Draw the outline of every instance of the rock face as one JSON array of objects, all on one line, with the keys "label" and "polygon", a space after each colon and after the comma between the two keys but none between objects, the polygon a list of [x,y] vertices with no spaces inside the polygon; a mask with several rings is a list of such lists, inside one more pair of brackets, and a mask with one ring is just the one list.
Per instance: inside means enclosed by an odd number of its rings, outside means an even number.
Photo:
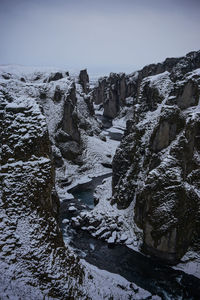
[{"label": "rock face", "polygon": [[126,132],[113,160],[113,203],[117,203],[118,208],[127,208],[133,200],[135,204],[135,210],[133,214],[136,224],[143,229],[144,234],[143,243],[144,249],[150,253],[173,263],[180,259],[189,247],[200,241],[199,221],[200,217],[200,183],[199,179],[200,171],[200,139],[199,135],[200,125],[200,109],[199,105],[200,89],[200,51],[190,53],[184,57],[176,59],[166,59],[164,63],[147,66],[138,72],[136,91],[138,92],[134,106],[134,115],[132,121],[128,121]]},{"label": "rock face", "polygon": [[81,69],[79,76],[79,82],[81,85],[83,89],[83,91],[86,95],[89,91],[89,77],[86,69],[82,70]]},{"label": "rock face", "polygon": [[55,81],[56,81],[63,78],[63,74],[60,72],[55,72],[57,73],[53,73],[49,76],[48,81],[48,82]]},{"label": "rock face", "polygon": [[111,118],[114,118],[118,114],[120,107],[124,104],[125,100],[126,91],[125,78],[125,74],[123,73],[118,75],[118,74],[111,73],[107,82],[108,86],[105,97],[104,102],[104,116]]},{"label": "rock face", "polygon": [[108,117],[109,118],[115,118],[119,112],[120,108],[120,107],[124,106],[126,101],[126,97],[128,97],[128,93],[129,91],[127,87],[128,83],[126,81],[126,77],[124,73],[117,74],[113,73],[111,73],[109,77],[105,77],[100,79],[98,83],[97,87],[94,88],[93,95],[93,100],[95,104],[98,104],[103,103],[104,111],[104,116]]},{"label": "rock face", "polygon": [[[56,165],[56,167],[61,167],[63,164],[63,158],[70,160],[75,161],[81,153],[81,139],[79,127],[79,118],[77,110],[77,94],[76,87],[74,81],[68,78],[62,81],[53,82],[45,86],[40,87],[40,105],[43,107],[44,113],[47,119],[48,129],[49,127],[50,138],[53,145],[53,154]],[[45,97],[41,97],[41,95],[45,94]]]},{"label": "rock face", "polygon": [[[183,76],[183,75],[199,67],[199,58],[196,52],[190,52],[185,57],[177,58],[167,58],[163,63],[153,64],[146,66],[142,69],[129,75],[126,75],[122,73],[118,74],[112,73],[107,77],[100,78],[97,85],[93,90],[93,100],[95,104],[103,104],[104,108],[104,116],[110,118],[115,118],[118,114],[121,107],[127,105],[127,99],[131,96],[134,102],[138,96],[138,88],[144,78],[149,76],[156,75],[160,74],[167,71],[171,73],[170,76],[174,83],[178,78],[180,80]],[[147,85],[145,90],[147,91],[143,91],[143,97],[145,92],[146,92],[146,97],[149,93]],[[155,98],[156,95],[152,95],[147,97]],[[156,93],[156,91],[151,90],[151,93]]]},{"label": "rock face", "polygon": [[96,105],[100,104],[104,102],[104,94],[106,86],[106,77],[105,77],[98,79],[98,85],[94,88],[92,92],[93,96],[93,100]]},{"label": "rock face", "polygon": [[76,108],[77,103],[76,92],[75,84],[73,83],[70,87],[66,96],[65,95],[64,104],[64,110],[62,123],[62,127],[63,131],[70,135],[72,140],[76,141],[76,142],[80,143],[80,133],[78,129],[78,118]]},{"label": "rock face", "polygon": [[[81,164],[81,157],[83,150],[83,142],[81,136],[85,133],[92,135],[94,130],[98,131],[99,125],[94,116],[94,109],[90,94],[85,94],[78,83],[78,77],[70,77],[68,72],[58,72],[52,73],[37,71],[27,74],[22,72],[21,76],[19,76],[15,73],[10,73],[0,69],[0,83],[2,79],[5,90],[18,97],[28,97],[32,98],[39,103],[47,121],[49,136],[52,148],[53,157],[56,167],[60,168],[64,166],[64,160],[73,161],[71,162]],[[86,76],[85,72],[81,72],[81,77],[83,80]],[[21,81],[22,75],[25,81]],[[88,82],[87,77],[84,82]]]},{"label": "rock face", "polygon": [[59,200],[54,188],[54,167],[52,163],[52,157],[49,137],[45,117],[41,112],[39,105],[31,98],[24,98],[16,94],[16,98],[8,92],[9,87],[0,86],[0,138],[2,142],[0,146],[0,162],[1,166],[0,181],[0,256],[1,263],[0,276],[0,294],[3,299],[43,299],[47,297],[59,299],[79,298],[81,294],[77,286],[82,281],[83,272],[74,256],[65,248],[58,223]]}]

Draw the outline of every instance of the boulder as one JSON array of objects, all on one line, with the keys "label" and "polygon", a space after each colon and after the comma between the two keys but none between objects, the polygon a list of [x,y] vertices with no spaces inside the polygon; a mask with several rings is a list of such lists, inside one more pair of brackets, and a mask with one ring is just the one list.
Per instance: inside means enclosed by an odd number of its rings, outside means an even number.
[{"label": "boulder", "polygon": [[2,76],[5,80],[9,80],[11,78],[11,74],[9,73],[3,73]]},{"label": "boulder", "polygon": [[58,143],[64,143],[70,141],[74,140],[72,138],[72,136],[71,136],[63,130],[62,129],[58,129],[58,130],[55,135],[55,141]]}]

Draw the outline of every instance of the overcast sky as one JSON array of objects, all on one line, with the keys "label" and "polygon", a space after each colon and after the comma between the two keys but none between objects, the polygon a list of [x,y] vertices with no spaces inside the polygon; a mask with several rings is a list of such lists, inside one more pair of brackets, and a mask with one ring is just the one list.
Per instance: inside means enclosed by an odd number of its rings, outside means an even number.
[{"label": "overcast sky", "polygon": [[188,52],[200,49],[200,0],[73,0],[0,0],[0,64],[21,64],[25,65],[65,67],[76,70],[87,67],[90,74],[106,74],[112,71],[116,72],[123,71],[128,73],[140,68],[147,64],[161,61],[168,57],[175,57],[184,55]]}]

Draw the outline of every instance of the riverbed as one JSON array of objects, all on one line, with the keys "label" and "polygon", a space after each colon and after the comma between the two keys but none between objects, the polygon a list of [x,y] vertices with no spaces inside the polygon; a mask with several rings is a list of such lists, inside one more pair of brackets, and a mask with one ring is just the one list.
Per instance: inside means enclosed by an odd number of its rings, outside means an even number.
[{"label": "riverbed", "polygon": [[[200,280],[193,276],[174,269],[158,260],[148,257],[143,254],[130,249],[124,245],[115,245],[111,247],[104,241],[92,237],[89,233],[79,229],[75,230],[69,222],[63,224],[62,220],[69,220],[78,215],[83,211],[92,209],[94,205],[93,200],[93,193],[96,186],[101,183],[105,176],[99,178],[95,178],[85,185],[81,185],[75,188],[71,192],[78,197],[74,200],[70,200],[63,201],[61,205],[61,226],[65,242],[70,245],[78,256],[84,259],[89,263],[101,269],[118,274],[142,288],[150,292],[155,295],[159,295],[163,299],[199,299],[200,291]],[[69,207],[74,207],[74,210],[69,210]],[[111,176],[107,174],[106,177]]]}]

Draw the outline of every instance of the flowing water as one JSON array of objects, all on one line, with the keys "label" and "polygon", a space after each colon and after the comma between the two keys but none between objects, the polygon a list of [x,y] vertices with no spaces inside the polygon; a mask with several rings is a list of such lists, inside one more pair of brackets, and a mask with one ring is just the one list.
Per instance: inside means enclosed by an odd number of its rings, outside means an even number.
[{"label": "flowing water", "polygon": [[[123,245],[115,245],[114,247],[110,248],[106,242],[94,238],[88,233],[84,231],[72,229],[70,225],[61,223],[64,239],[72,246],[74,250],[80,257],[84,258],[87,262],[107,271],[121,275],[129,281],[132,282],[154,294],[161,296],[162,299],[168,299],[172,300],[181,299],[200,299],[200,280],[192,275],[189,275],[181,271],[175,270],[159,261],[146,256],[131,249]],[[73,195],[77,197],[80,200],[71,200],[74,202],[69,204],[69,200],[61,203],[61,221],[66,218],[70,219],[71,217],[79,214],[81,210],[86,209],[91,209],[93,205],[93,192],[96,185],[100,184],[102,180],[102,175],[100,178],[96,178],[91,182],[89,184],[81,185],[72,191]],[[68,207],[72,204],[77,207],[77,212],[69,212]],[[107,177],[110,176],[108,173]],[[86,204],[86,208],[84,206]]]}]

